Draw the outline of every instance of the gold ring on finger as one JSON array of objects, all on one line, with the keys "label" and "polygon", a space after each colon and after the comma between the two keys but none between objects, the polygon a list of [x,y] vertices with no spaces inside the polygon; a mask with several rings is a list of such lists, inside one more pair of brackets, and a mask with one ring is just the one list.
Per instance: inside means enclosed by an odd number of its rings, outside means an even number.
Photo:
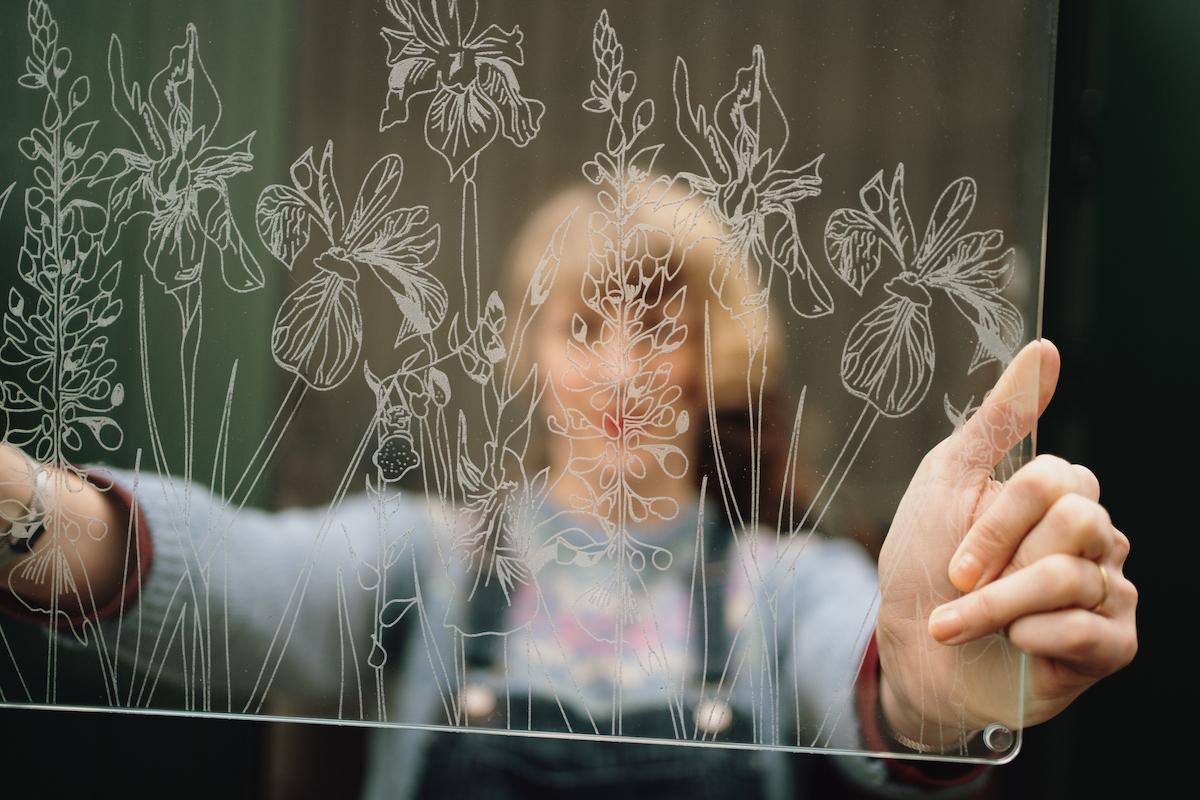
[{"label": "gold ring on finger", "polygon": [[1098,612],[1101,607],[1107,602],[1110,592],[1110,581],[1106,569],[1102,564],[1098,564],[1099,569],[1103,580],[1103,594],[1101,600],[1089,610],[1093,613]]}]

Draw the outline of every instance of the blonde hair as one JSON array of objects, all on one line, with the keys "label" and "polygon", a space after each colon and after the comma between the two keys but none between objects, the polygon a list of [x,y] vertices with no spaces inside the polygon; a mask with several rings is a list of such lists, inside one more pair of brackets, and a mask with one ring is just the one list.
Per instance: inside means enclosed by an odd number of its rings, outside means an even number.
[{"label": "blonde hair", "polygon": [[[748,375],[751,365],[751,338],[762,317],[734,317],[730,311],[728,298],[719,298],[713,288],[712,275],[718,264],[721,228],[690,198],[677,190],[667,190],[657,202],[645,202],[634,213],[629,223],[645,230],[664,230],[674,241],[662,241],[662,250],[671,252],[668,273],[678,273],[673,282],[688,286],[687,313],[701,323],[687,335],[703,346],[705,312],[707,308],[710,356],[707,360],[716,409],[745,408],[748,398]],[[583,277],[589,271],[593,215],[605,213],[594,188],[583,183],[559,192],[542,204],[518,233],[510,249],[504,292],[510,314],[526,295],[548,253],[561,254],[551,293],[581,292]],[[768,340],[763,345],[767,352],[758,354],[759,364],[765,359],[767,388],[774,388],[778,347]],[[751,284],[745,284],[750,295],[758,289]],[[758,378],[753,379],[754,391],[758,390]]]}]

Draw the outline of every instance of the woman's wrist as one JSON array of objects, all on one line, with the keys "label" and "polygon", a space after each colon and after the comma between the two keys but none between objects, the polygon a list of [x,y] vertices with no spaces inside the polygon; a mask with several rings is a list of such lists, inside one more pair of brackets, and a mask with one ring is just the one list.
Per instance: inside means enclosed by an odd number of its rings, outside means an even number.
[{"label": "woman's wrist", "polygon": [[947,725],[929,721],[910,703],[906,702],[899,694],[885,672],[880,672],[877,711],[880,734],[884,737],[890,749],[900,752],[918,753],[928,755],[949,755],[962,753],[979,731],[963,731],[958,725]]}]

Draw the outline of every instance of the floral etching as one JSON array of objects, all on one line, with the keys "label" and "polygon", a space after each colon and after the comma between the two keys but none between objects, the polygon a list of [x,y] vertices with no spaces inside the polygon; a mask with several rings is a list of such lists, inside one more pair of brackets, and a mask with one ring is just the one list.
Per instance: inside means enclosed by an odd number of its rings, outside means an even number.
[{"label": "floral etching", "polygon": [[428,102],[424,123],[427,143],[445,159],[455,177],[500,134],[521,148],[537,136],[544,107],[539,101],[522,96],[515,69],[524,63],[521,30],[514,26],[509,32],[494,23],[476,32],[478,6],[474,0],[387,0],[387,7],[399,26],[380,31],[388,44],[389,90],[380,121],[380,131],[408,121],[414,102]]},{"label": "floral etching", "polygon": [[261,269],[234,222],[229,199],[228,179],[252,169],[251,133],[231,144],[217,144],[216,132],[221,116],[221,101],[202,61],[195,26],[187,26],[185,43],[172,48],[168,63],[144,90],[135,82],[128,87],[124,73],[124,56],[120,40],[114,35],[109,48],[109,73],[113,86],[113,107],[137,139],[137,149],[116,148],[102,178],[111,180],[108,203],[114,219],[113,236],[136,218],[148,217],[148,234],[144,256],[156,280],[172,294],[197,284],[206,265],[219,268],[227,286],[234,291],[252,291],[264,285]]},{"label": "floral etching", "polygon": [[[788,122],[767,78],[764,52],[755,46],[751,66],[738,70],[734,87],[717,102],[710,115],[703,106],[692,107],[687,66],[681,58],[675,62],[676,125],[684,139],[704,164],[704,174],[686,172],[680,174],[703,199],[705,210],[720,222],[726,234],[713,274],[713,289],[729,309],[740,315],[760,309],[767,301],[775,270],[783,274],[792,310],[803,317],[818,318],[834,311],[832,297],[801,244],[797,222],[797,203],[820,193],[819,156],[803,166],[785,170],[780,164],[789,136]],[[737,290],[725,285],[736,281]]]},{"label": "floral etching", "polygon": [[428,269],[438,253],[440,226],[429,223],[427,207],[397,207],[396,202],[404,169],[400,157],[391,154],[379,160],[365,178],[350,213],[347,217],[333,172],[333,141],[329,141],[317,165],[311,147],[291,166],[292,186],[272,185],[263,190],[257,206],[258,229],[265,245],[290,271],[302,253],[308,252],[317,273],[293,291],[281,304],[272,335],[272,349],[278,365],[300,376],[315,389],[329,389],[341,383],[357,366],[362,334],[361,312],[356,292],[363,273],[370,274],[388,290],[402,315],[395,345],[413,336],[429,336],[441,323],[447,308],[446,291]]},{"label": "floral etching", "polygon": [[[949,91],[925,117],[848,93],[880,88],[802,4],[768,4],[752,14],[733,0],[695,3],[695,26],[660,3],[611,6],[411,0],[248,4],[244,17],[158,0],[154,26],[115,21],[90,34],[67,24],[144,0],[102,0],[54,18],[47,0],[27,0],[25,61],[7,81],[22,131],[0,190],[0,243],[11,243],[0,352],[3,441],[31,457],[0,475],[0,485],[32,484],[34,500],[0,503],[0,526],[27,540],[37,533],[48,474],[102,459],[91,480],[126,516],[124,592],[106,611],[71,569],[71,544],[109,535],[85,522],[0,588],[0,607],[57,627],[30,656],[25,631],[0,613],[0,703],[67,703],[63,678],[99,668],[95,703],[193,714],[330,716],[356,725],[479,728],[787,748],[858,748],[853,679],[877,614],[880,573],[838,535],[883,542],[901,462],[945,432],[976,427],[984,380],[1028,339],[1038,257],[1020,178],[996,179],[1012,159],[909,135],[961,113]],[[21,581],[59,586],[63,603],[4,604]],[[812,553],[857,561],[851,590]],[[997,418],[993,440],[1020,439],[1027,426]],[[1023,463],[1019,447],[988,474],[999,480]],[[469,709],[480,685],[494,693],[488,717]],[[824,629],[804,613],[816,607],[836,621]],[[79,35],[100,35],[90,48],[62,43]],[[871,52],[901,70],[899,51]],[[942,412],[922,404],[946,390]],[[737,727],[717,735],[726,710]]]},{"label": "floral etching", "polygon": [[946,188],[936,204],[919,245],[904,195],[904,171],[902,163],[896,169],[889,187],[881,170],[860,190],[861,209],[840,208],[828,220],[825,237],[827,256],[841,278],[859,294],[887,259],[900,269],[885,285],[886,299],[854,325],[842,353],[842,378],[849,392],[867,401],[886,417],[904,416],[920,403],[932,382],[934,363],[934,338],[929,315],[932,288],[944,292],[975,329],[978,339],[970,370],[994,360],[1006,365],[1012,359],[1023,333],[1023,322],[1017,308],[1001,294],[1013,274],[1015,250],[1003,248],[1004,236],[1000,230],[967,231],[966,226],[976,203],[977,189],[974,179],[962,177]]}]

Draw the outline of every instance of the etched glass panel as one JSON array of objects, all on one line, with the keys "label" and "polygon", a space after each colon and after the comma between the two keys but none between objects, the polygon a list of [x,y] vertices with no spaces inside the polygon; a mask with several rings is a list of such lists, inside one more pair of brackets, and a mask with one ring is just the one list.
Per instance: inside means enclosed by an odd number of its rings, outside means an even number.
[{"label": "etched glass panel", "polygon": [[[956,596],[946,568],[983,492],[1030,457],[1038,359],[1016,357],[1038,331],[1054,3],[838,2],[481,3],[440,0],[71,3],[34,1],[3,7],[0,232],[4,267],[3,372],[5,524],[13,524],[0,593],[0,703],[298,717],[408,727],[865,753],[899,741],[923,756],[989,761],[1010,756],[1021,727],[1024,658],[1000,635],[951,648],[925,631],[931,609]],[[878,731],[875,641],[891,688],[920,710],[920,731]],[[376,752],[415,752],[381,731]]]}]

